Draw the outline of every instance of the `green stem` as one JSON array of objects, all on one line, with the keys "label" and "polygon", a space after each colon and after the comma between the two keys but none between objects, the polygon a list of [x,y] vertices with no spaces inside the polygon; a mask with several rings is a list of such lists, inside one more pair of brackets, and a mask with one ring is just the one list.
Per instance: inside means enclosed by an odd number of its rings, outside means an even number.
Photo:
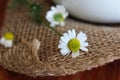
[{"label": "green stem", "polygon": [[53,31],[60,36],[62,36],[62,34],[58,32],[55,28],[51,27],[46,21],[47,20],[43,20],[43,22],[46,26],[47,27],[51,29]]}]

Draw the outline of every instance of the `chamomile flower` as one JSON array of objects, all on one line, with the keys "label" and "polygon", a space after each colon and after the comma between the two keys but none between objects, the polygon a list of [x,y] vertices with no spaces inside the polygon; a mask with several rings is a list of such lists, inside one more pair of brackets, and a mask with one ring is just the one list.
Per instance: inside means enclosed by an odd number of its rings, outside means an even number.
[{"label": "chamomile flower", "polygon": [[4,35],[0,40],[0,44],[7,48],[8,46],[10,48],[11,46],[12,48],[14,36],[11,32],[8,32],[4,34]]},{"label": "chamomile flower", "polygon": [[80,50],[87,52],[89,50],[87,49],[88,43],[86,42],[87,38],[87,35],[85,33],[81,32],[77,35],[76,36],[76,32],[73,28],[73,30],[68,30],[68,33],[64,33],[62,37],[60,39],[58,47],[58,48],[62,49],[60,51],[62,55],[66,55],[71,53],[72,58],[74,58],[80,55],[79,51],[80,53]]},{"label": "chamomile flower", "polygon": [[65,24],[64,20],[67,18],[68,14],[68,12],[67,12],[65,7],[61,5],[58,5],[55,7],[52,6],[50,11],[48,11],[46,15],[46,19],[47,19],[49,23],[50,21],[50,26],[53,27],[55,27],[57,25],[64,26]]}]

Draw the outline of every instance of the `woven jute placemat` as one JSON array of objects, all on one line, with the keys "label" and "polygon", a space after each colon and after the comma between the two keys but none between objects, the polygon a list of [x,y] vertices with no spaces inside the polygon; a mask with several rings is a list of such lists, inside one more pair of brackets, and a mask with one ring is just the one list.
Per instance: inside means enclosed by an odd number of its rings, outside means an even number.
[{"label": "woven jute placemat", "polygon": [[[71,56],[62,56],[58,48],[59,38],[61,38],[54,33],[54,32],[47,28],[43,25],[40,25],[33,21],[28,15],[28,11],[24,8],[20,8],[12,11],[8,10],[6,11],[6,15],[4,25],[1,31],[1,35],[0,38],[6,32],[13,32],[15,36],[14,44],[12,48],[4,48],[4,47],[0,45],[0,65],[9,70],[12,71],[24,74],[31,76],[57,76],[73,74],[77,72],[82,71],[89,70],[96,67],[101,66],[105,64],[113,61],[117,59],[120,59],[120,27],[116,26],[116,27],[109,26],[97,25],[87,23],[78,21],[71,19],[67,19],[66,22],[66,26],[64,27],[56,27],[56,28],[59,32],[63,33],[70,29],[74,29],[78,32],[82,31],[88,35],[89,48],[89,52],[84,52],[80,51],[80,56],[76,58],[71,58]],[[38,46],[40,40],[40,47]]]}]

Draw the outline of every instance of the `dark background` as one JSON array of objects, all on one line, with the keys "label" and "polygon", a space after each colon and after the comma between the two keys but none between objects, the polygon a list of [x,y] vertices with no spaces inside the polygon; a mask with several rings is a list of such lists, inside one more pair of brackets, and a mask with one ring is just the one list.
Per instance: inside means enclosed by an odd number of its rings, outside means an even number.
[{"label": "dark background", "polygon": [[[40,77],[34,78],[24,75],[12,72],[4,69],[5,68],[0,67],[0,80],[120,80],[120,60],[117,60],[113,62],[105,65],[101,67],[96,68],[89,71],[81,72],[77,73],[73,75],[66,76],[54,77]],[[7,0],[0,0],[0,29],[1,31],[2,27],[4,21],[5,11]],[[45,1],[47,0],[43,0]]]}]

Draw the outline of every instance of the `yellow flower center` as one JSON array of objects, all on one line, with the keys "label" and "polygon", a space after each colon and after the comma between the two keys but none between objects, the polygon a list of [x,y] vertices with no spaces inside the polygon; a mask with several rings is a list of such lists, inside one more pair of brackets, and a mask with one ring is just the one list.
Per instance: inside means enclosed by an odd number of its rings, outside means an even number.
[{"label": "yellow flower center", "polygon": [[71,39],[68,43],[68,47],[71,51],[76,52],[78,52],[80,48],[81,44],[79,40],[75,38],[73,39]]},{"label": "yellow flower center", "polygon": [[4,38],[7,40],[13,40],[14,39],[14,35],[10,32],[6,32],[8,33],[5,33]]},{"label": "yellow flower center", "polygon": [[64,18],[62,14],[60,13],[56,13],[56,15],[55,13],[53,17],[55,21],[60,22],[64,20]]}]

